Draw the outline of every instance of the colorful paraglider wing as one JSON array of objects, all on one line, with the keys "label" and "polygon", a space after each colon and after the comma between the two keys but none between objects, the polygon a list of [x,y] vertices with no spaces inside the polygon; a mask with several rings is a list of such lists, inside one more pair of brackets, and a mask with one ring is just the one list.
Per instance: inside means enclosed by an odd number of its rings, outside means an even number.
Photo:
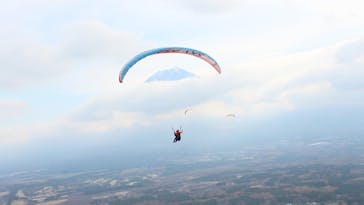
[{"label": "colorful paraglider wing", "polygon": [[207,54],[203,52],[193,49],[189,48],[177,47],[166,47],[162,48],[158,48],[150,50],[145,51],[137,55],[124,65],[120,72],[119,78],[119,82],[122,83],[125,76],[131,67],[137,63],[137,62],[146,57],[150,55],[165,53],[179,53],[191,55],[199,58],[205,61],[211,65],[220,75],[221,71],[221,70],[217,62],[211,57]]}]

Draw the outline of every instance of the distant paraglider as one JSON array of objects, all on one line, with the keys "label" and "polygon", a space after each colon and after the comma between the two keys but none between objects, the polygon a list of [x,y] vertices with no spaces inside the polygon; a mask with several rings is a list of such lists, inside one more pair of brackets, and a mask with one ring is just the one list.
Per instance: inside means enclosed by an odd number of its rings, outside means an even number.
[{"label": "distant paraglider", "polygon": [[235,114],[231,113],[229,114],[228,114],[224,117],[231,117],[235,118],[237,116]]},{"label": "distant paraglider", "polygon": [[194,56],[203,60],[210,64],[219,74],[221,73],[221,69],[216,61],[211,57],[207,54],[201,51],[190,48],[178,47],[161,47],[163,48],[159,48],[148,50],[138,54],[126,63],[121,70],[119,76],[119,82],[122,83],[125,77],[125,76],[132,66],[144,58],[148,56],[156,54],[171,53],[178,53],[190,55]]},{"label": "distant paraglider", "polygon": [[192,109],[190,108],[186,109],[184,112],[184,113],[186,116],[188,112],[192,111]]}]

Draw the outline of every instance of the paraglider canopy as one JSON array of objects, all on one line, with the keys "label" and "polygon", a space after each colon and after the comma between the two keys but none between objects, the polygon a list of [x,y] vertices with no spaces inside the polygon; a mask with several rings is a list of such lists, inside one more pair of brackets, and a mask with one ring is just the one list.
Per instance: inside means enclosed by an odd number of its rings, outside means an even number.
[{"label": "paraglider canopy", "polygon": [[190,55],[194,56],[203,60],[210,64],[219,74],[221,73],[221,69],[216,61],[211,57],[207,54],[201,51],[190,48],[178,47],[161,47],[163,48],[159,48],[148,50],[138,54],[126,63],[121,70],[119,76],[119,82],[122,83],[124,79],[125,76],[129,70],[134,65],[139,61],[148,56],[156,54],[171,53],[178,53]]}]

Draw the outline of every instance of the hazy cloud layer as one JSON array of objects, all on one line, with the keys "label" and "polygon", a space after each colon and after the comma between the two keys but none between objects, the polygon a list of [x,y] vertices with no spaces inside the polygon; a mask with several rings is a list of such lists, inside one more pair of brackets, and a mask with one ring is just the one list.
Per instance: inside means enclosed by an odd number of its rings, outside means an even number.
[{"label": "hazy cloud layer", "polygon": [[12,119],[13,118],[21,116],[26,108],[27,108],[27,104],[24,102],[20,100],[12,99],[1,99],[0,97],[0,121],[4,122]]},{"label": "hazy cloud layer", "polygon": [[235,8],[237,8],[242,2],[243,1],[235,0],[224,0],[226,1],[220,0],[198,0],[194,1],[190,0],[186,0],[184,1],[180,1],[178,2],[187,8],[193,10],[191,11],[202,13],[200,12],[213,13],[228,12]]},{"label": "hazy cloud layer", "polygon": [[[208,79],[190,79],[158,84],[146,84],[142,83],[126,88],[119,84],[120,88],[106,95],[102,95],[80,106],[78,110],[54,125],[53,132],[63,132],[67,130],[68,135],[77,135],[101,133],[105,135],[116,130],[131,130],[135,127],[158,127],[166,123],[179,124],[177,122],[186,120],[183,113],[186,108],[191,108],[194,114],[188,117],[190,121],[214,119],[221,120],[228,113],[236,113],[240,119],[245,120],[270,117],[303,109],[317,109],[328,106],[358,105],[363,107],[364,99],[360,93],[364,87],[356,87],[350,92],[344,92],[342,87],[336,86],[335,79],[331,74],[341,70],[344,62],[338,60],[338,52],[355,42],[344,42],[332,46],[298,54],[265,58],[265,62],[257,61],[247,62],[241,70],[238,65],[220,76],[216,75]],[[352,63],[347,63],[345,67],[351,70]],[[357,85],[355,78],[351,78],[351,83]]]}]

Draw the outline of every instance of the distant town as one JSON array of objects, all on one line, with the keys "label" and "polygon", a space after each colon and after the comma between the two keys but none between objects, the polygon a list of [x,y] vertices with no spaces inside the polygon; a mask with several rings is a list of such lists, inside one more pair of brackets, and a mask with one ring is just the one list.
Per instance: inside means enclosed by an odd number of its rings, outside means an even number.
[{"label": "distant town", "polygon": [[298,139],[283,140],[274,146],[260,147],[254,147],[228,152],[205,153],[194,157],[170,159],[163,165],[106,170],[86,170],[78,172],[64,171],[57,173],[49,172],[44,169],[8,173],[0,175],[0,205],[31,205],[35,204],[46,205],[69,205],[90,204],[94,205],[119,204],[175,204],[210,205],[219,204],[266,205],[270,204],[289,205],[364,205],[364,141],[359,138],[350,138],[323,139],[307,142]]}]

